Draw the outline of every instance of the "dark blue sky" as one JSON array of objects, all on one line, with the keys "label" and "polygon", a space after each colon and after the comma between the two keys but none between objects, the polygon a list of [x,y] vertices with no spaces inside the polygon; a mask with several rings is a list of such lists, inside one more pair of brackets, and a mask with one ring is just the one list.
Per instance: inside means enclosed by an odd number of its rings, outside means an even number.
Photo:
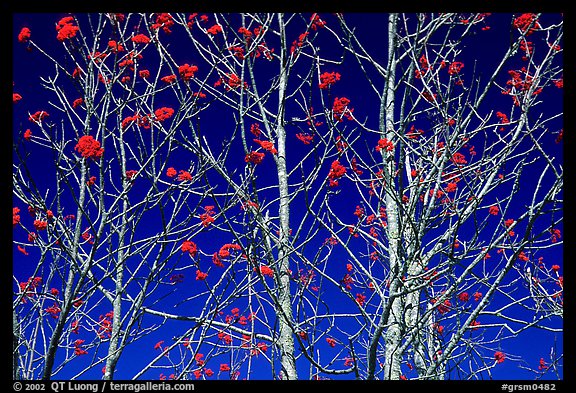
[{"label": "dark blue sky", "polygon": [[[28,51],[25,44],[19,44],[16,38],[22,26],[31,28],[33,41],[56,58],[61,58],[64,52],[55,38],[54,24],[66,14],[15,14],[13,21],[13,71],[14,91],[22,95],[23,100],[13,107],[13,138],[17,142],[25,129],[30,128],[37,133],[38,127],[28,122],[27,114],[46,109],[51,115],[50,120],[56,122],[61,118],[47,103],[55,97],[40,87],[39,77],[54,75],[54,66],[36,50]],[[478,78],[486,78],[507,48],[510,38],[510,14],[493,14],[486,20],[490,28],[467,38],[458,59],[465,64],[465,79],[475,71]],[[517,366],[536,367],[540,358],[547,356],[554,341],[561,352],[563,340],[561,334],[529,329],[514,340],[501,342],[501,350],[523,359],[526,363],[507,361],[492,370],[493,379],[530,379],[534,374]],[[331,92],[332,96],[345,96],[350,99],[357,119],[366,119],[368,128],[377,129],[378,97],[372,92],[357,63],[348,53],[342,65],[326,65],[325,71],[337,71],[343,76]],[[163,328],[127,348],[118,366],[117,378],[131,378],[142,366],[137,360],[145,353],[148,360],[155,356],[153,345],[160,340],[170,341],[172,337],[185,332],[188,327],[186,323],[169,321]],[[346,18],[350,25],[355,26],[358,38],[381,64],[385,63],[386,29],[381,14],[350,14]],[[221,105],[202,114],[200,121],[209,141],[215,145],[226,136],[226,130],[234,127],[234,117]],[[39,188],[44,190],[53,188],[54,175],[50,172],[50,158],[37,145],[25,148],[29,154],[26,159]],[[346,187],[347,180],[343,180],[340,194],[333,197],[331,204],[335,210],[341,211],[343,220],[352,223],[354,210],[359,198],[352,187]],[[40,254],[34,248],[28,247],[29,256],[25,257],[13,246],[13,268],[16,279],[21,282],[28,279],[35,269],[34,258]],[[180,44],[177,33],[163,37],[171,46],[172,54],[178,64],[201,62],[188,47]],[[288,126],[288,167],[293,168],[307,152],[293,135],[300,130]],[[545,113],[556,110],[562,103],[562,93],[548,87],[541,95],[543,103],[537,111]],[[196,243],[208,253],[216,251],[221,243],[234,241],[229,234],[222,235],[217,245],[212,244],[214,233],[208,231],[195,238]],[[495,111],[510,109],[510,99],[494,88],[485,105]],[[259,185],[274,184],[276,180],[272,159],[268,156],[259,169]],[[541,252],[548,264],[564,265],[561,246]],[[299,223],[304,215],[303,200],[300,196],[292,204],[292,222]],[[517,198],[509,214],[521,215],[524,203],[528,203],[532,195],[528,193]],[[555,136],[551,134],[547,146],[558,161],[563,162],[562,144],[554,144]],[[171,307],[182,296],[188,296],[184,286],[178,288],[165,305]],[[69,377],[82,368],[82,363],[91,360],[79,358],[77,366],[70,364],[70,371],[63,371],[61,378]],[[241,144],[237,141],[230,158],[238,157],[238,168],[243,168]],[[201,305],[187,304],[173,311],[192,315]],[[331,47],[331,38],[326,34],[320,34],[314,45]],[[326,230],[307,247],[312,253],[328,235]],[[14,205],[22,210],[23,221],[30,225],[30,219],[22,202],[14,200]],[[184,166],[188,160],[186,154],[175,154],[174,165]],[[82,378],[99,379],[101,375],[100,368],[84,373]],[[559,20],[559,15],[542,15],[542,24],[546,25]],[[262,66],[262,79],[274,76],[274,67]],[[422,119],[414,122],[418,129],[431,127],[431,119]],[[516,69],[524,65],[518,55],[505,69]],[[549,123],[551,132],[562,128],[562,117]],[[333,272],[334,277],[341,277],[346,273],[344,261]],[[16,229],[13,235],[15,241],[25,241],[24,231]],[[523,186],[530,190],[536,178],[528,175]],[[378,135],[366,136],[369,146],[377,145]],[[218,364],[228,362],[224,356],[215,359],[211,369],[216,369]],[[157,379],[158,370],[150,370],[143,378]],[[299,372],[305,375],[309,367],[306,361],[301,361]],[[326,358],[337,352],[322,343]],[[328,292],[335,299],[347,300],[339,291]],[[500,85],[504,85],[509,77],[505,72],[497,78]],[[346,253],[334,250],[334,256],[346,261]],[[174,287],[169,287],[167,291],[159,291],[153,298],[159,299]],[[321,14],[330,23],[336,24],[334,16]],[[462,236],[472,236],[471,227],[462,230]],[[175,105],[174,99],[166,98],[162,105]],[[94,314],[105,314],[108,310],[101,306]],[[254,377],[269,378],[268,374],[255,373]],[[319,91],[313,92],[313,101],[318,102]],[[141,236],[154,230],[144,227]],[[477,142],[476,149],[481,155],[482,145]],[[67,213],[73,213],[75,208],[72,202]],[[531,168],[532,173],[538,173],[539,168]],[[153,68],[153,55],[148,60]],[[185,283],[193,282],[193,278],[189,277]],[[160,322],[152,316],[150,322]],[[287,109],[296,113],[296,107]],[[337,378],[353,378],[349,375]],[[298,37],[295,30],[291,35]],[[495,193],[494,198],[503,196]],[[263,198],[274,196],[264,194]],[[545,378],[553,378],[549,373]]]}]

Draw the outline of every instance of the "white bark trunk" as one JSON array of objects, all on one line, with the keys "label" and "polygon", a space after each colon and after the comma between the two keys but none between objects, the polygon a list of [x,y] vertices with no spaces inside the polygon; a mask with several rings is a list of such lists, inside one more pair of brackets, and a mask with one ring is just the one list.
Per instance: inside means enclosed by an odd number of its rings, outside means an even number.
[{"label": "white bark trunk", "polygon": [[13,311],[13,369],[13,380],[17,380],[20,379],[19,366],[19,356],[18,349],[20,333],[20,327],[18,319],[15,311]]},{"label": "white bark trunk", "polygon": [[[397,200],[395,187],[394,176],[396,165],[393,151],[389,152],[383,150],[385,163],[385,204],[387,215],[387,232],[389,244],[389,260],[391,272],[391,294],[400,287],[399,282],[401,278],[401,256],[399,252],[401,245]],[[402,299],[398,297],[390,300],[392,302],[389,315],[386,323],[388,327],[385,334],[385,346],[384,379],[399,379],[401,374],[400,365],[402,354],[397,351],[401,343],[401,321],[403,312]],[[395,74],[396,62],[395,55],[397,14],[390,13],[388,23],[388,71],[386,81],[386,89],[383,98],[384,108],[381,107],[381,126],[384,125],[384,137],[391,141],[394,136],[395,84]]]},{"label": "white bark trunk", "polygon": [[280,222],[278,248],[277,274],[276,278],[278,293],[279,308],[277,312],[279,320],[279,336],[278,345],[280,350],[282,370],[281,375],[282,379],[296,380],[297,376],[294,353],[294,339],[292,329],[293,316],[291,302],[289,266],[289,243],[290,219],[288,177],[286,165],[286,134],[284,126],[285,103],[286,97],[288,59],[287,55],[283,15],[279,13],[278,17],[282,43],[281,64],[280,76],[278,92],[279,96],[277,125],[276,129],[278,148],[277,158],[276,162],[279,186],[279,218]]}]

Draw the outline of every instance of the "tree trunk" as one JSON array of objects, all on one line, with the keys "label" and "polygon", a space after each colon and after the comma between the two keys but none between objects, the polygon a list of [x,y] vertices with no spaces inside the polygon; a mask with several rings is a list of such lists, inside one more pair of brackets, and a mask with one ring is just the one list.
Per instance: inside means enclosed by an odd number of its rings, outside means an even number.
[{"label": "tree trunk", "polygon": [[[42,380],[50,380],[51,378],[56,354],[59,342],[61,337],[71,309],[73,300],[77,294],[80,284],[74,287],[75,275],[74,269],[70,269],[68,275],[65,288],[63,305],[55,327],[50,338],[49,345],[45,355],[45,363],[42,375]],[[73,247],[70,254],[78,261],[78,255],[79,241],[81,234],[81,224],[84,214],[83,206],[84,206],[86,195],[86,184],[85,180],[87,175],[87,171],[85,159],[83,159],[81,165],[81,177],[82,181],[80,189],[80,194],[78,200],[78,206],[76,214],[78,224],[76,225],[73,242]],[[79,272],[78,284],[82,280],[87,272],[87,268],[84,272],[84,263],[89,264],[89,261],[80,263],[81,271]]]},{"label": "tree trunk", "polygon": [[17,312],[13,311],[13,380],[20,379],[19,370],[19,356],[18,349],[20,333],[19,324],[16,313]]},{"label": "tree trunk", "polygon": [[289,231],[290,233],[288,175],[286,165],[286,132],[284,126],[285,99],[288,76],[287,71],[289,59],[287,55],[283,15],[279,13],[278,17],[282,42],[281,65],[278,93],[279,97],[277,125],[276,129],[277,135],[278,150],[276,163],[279,185],[279,218],[280,222],[278,246],[277,279],[278,299],[280,309],[277,313],[279,318],[279,338],[278,345],[280,349],[282,369],[282,379],[296,380],[297,376],[294,353],[294,339],[292,329],[292,312],[290,286],[289,263]]},{"label": "tree trunk", "polygon": [[[396,168],[394,152],[383,151],[385,174],[385,203],[387,218],[387,232],[389,243],[389,256],[391,275],[390,293],[394,292],[400,288],[401,270],[401,243],[398,212],[397,197],[395,188],[394,175]],[[386,139],[392,140],[394,136],[395,84],[395,71],[396,63],[395,54],[397,14],[390,13],[388,23],[388,72],[386,80],[386,86],[381,107],[380,125]],[[401,322],[403,311],[403,299],[395,296],[391,301],[390,312],[386,323],[388,327],[385,334],[385,350],[384,379],[399,379],[401,374],[400,364],[402,355],[398,351],[401,341]]]},{"label": "tree trunk", "polygon": [[[108,355],[103,380],[109,380],[113,379],[116,365],[122,352],[119,344],[121,339],[122,305],[122,297],[124,290],[124,283],[125,254],[128,251],[123,251],[125,244],[125,238],[129,223],[127,218],[128,204],[128,197],[125,193],[122,198],[122,216],[119,234],[118,251],[116,266],[115,293],[113,304],[113,316],[112,329],[108,351]],[[120,149],[120,154],[122,173],[126,173],[126,155],[123,142],[123,137],[121,134],[119,143]],[[128,184],[124,187],[130,187]]]}]

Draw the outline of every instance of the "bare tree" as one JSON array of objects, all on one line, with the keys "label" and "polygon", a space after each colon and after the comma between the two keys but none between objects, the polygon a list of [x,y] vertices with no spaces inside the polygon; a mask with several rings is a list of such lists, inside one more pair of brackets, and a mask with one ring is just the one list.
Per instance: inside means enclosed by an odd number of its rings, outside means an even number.
[{"label": "bare tree", "polygon": [[[492,70],[463,72],[464,63],[459,62],[466,36],[484,22],[486,15],[478,14],[462,17],[455,15],[388,15],[388,63],[376,68],[383,80],[379,122],[380,138],[376,148],[382,155],[364,163],[372,172],[370,197],[363,197],[366,180],[352,174],[362,196],[353,230],[374,246],[367,248],[384,260],[384,277],[374,274],[374,263],[367,266],[349,250],[350,256],[361,280],[384,290],[376,290],[371,300],[378,313],[368,313],[370,331],[365,361],[368,379],[375,378],[379,355],[384,357],[381,378],[398,379],[402,376],[401,363],[413,364],[420,379],[442,379],[449,375],[461,375],[474,379],[505,359],[502,352],[491,359],[479,349],[512,337],[531,327],[560,331],[559,324],[549,321],[562,316],[561,302],[558,298],[562,291],[557,271],[536,261],[538,254],[548,247],[561,218],[562,167],[543,145],[554,145],[549,124],[562,115],[538,113],[540,92],[561,78],[561,69],[555,61],[562,36],[559,25],[541,26],[537,14],[524,14],[513,19],[514,37]],[[353,36],[352,30],[341,18],[341,25],[348,40],[346,47],[362,64],[372,65],[374,60]],[[501,113],[484,102],[495,89],[511,96],[509,109]],[[536,56],[527,38],[536,29],[546,37],[547,46]],[[496,334],[476,337],[471,332],[478,329],[484,316],[497,318],[488,325]],[[507,70],[507,66],[522,49],[526,66],[519,70]],[[367,231],[369,217],[379,217],[383,236]],[[541,173],[530,185],[523,171],[532,167]],[[515,203],[524,204],[524,212],[516,218],[511,214]],[[425,131],[413,125],[424,117],[431,127]],[[349,147],[353,157],[368,157],[365,153]],[[501,86],[503,70],[508,72],[507,88]],[[473,292],[476,302],[472,307],[468,302]],[[555,353],[552,360],[554,365],[560,355]]]},{"label": "bare tree", "polygon": [[[561,159],[554,156],[562,114],[543,104],[542,94],[553,96],[562,82],[562,21],[537,14],[510,15],[510,44],[487,64],[470,63],[469,42],[489,26],[490,14],[379,14],[385,44],[366,41],[346,15],[259,14],[157,14],[94,14],[65,17],[57,23],[58,50],[41,49],[34,41],[34,30],[23,29],[17,40],[55,67],[41,79],[51,106],[27,115],[33,124],[14,141],[14,243],[36,261],[34,274],[23,283],[15,270],[13,377],[29,379],[68,375],[81,378],[100,366],[105,380],[121,373],[122,354],[161,334],[166,337],[136,359],[142,366],[131,378],[167,377],[179,379],[222,377],[309,379],[346,375],[359,379],[403,379],[408,368],[416,379],[483,379],[509,355],[499,345],[532,328],[561,333],[563,283],[559,265],[548,266],[543,260],[548,250],[561,245],[563,169]],[[345,70],[366,87],[368,107],[360,108],[339,90]],[[562,351],[553,350],[534,373],[552,372],[561,377]],[[36,167],[38,152],[53,159],[42,168]],[[490,105],[504,93],[508,107]],[[16,109],[27,101],[15,93]],[[25,205],[34,219],[19,216]]]}]

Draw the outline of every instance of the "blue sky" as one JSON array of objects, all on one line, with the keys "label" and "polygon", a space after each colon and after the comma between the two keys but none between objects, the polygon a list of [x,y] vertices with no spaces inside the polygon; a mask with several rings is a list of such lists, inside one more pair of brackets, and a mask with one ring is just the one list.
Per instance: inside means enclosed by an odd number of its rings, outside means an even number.
[{"label": "blue sky", "polygon": [[[17,142],[26,128],[39,129],[27,121],[28,113],[48,108],[47,103],[54,98],[39,86],[39,77],[53,75],[54,69],[49,60],[35,50],[28,52],[25,45],[17,44],[16,37],[22,27],[31,27],[33,41],[56,57],[63,56],[62,46],[55,40],[54,23],[66,14],[15,14],[13,21],[13,90],[23,96],[23,100],[13,107],[13,138]],[[492,27],[467,38],[459,58],[465,65],[465,75],[471,75],[474,70],[479,78],[486,78],[509,43],[511,15],[507,14],[493,14],[486,21]],[[527,362],[507,361],[492,370],[493,379],[532,379],[533,373],[519,366],[535,368],[540,358],[546,356],[554,343],[561,352],[563,335],[529,329],[513,340],[501,342],[501,350]],[[342,65],[327,65],[325,71],[337,71],[343,76],[331,92],[332,96],[345,96],[350,98],[356,119],[367,119],[367,127],[377,129],[378,98],[371,90],[361,70],[351,57],[347,57]],[[184,333],[189,327],[185,322],[169,321],[160,329],[143,338],[126,349],[118,365],[117,378],[129,378],[141,368],[140,357],[150,359],[155,356],[154,345],[163,339],[167,344],[173,337]],[[385,38],[381,14],[350,14],[346,19],[357,28],[357,36],[381,63],[385,58]],[[194,315],[204,304],[191,302],[175,307],[182,299],[194,292],[187,285],[197,285],[188,272],[185,282],[176,286],[164,286],[146,303],[186,315]],[[211,145],[217,146],[235,124],[233,115],[222,105],[215,104],[214,109],[204,112],[199,121]],[[49,157],[36,145],[21,150],[28,153],[26,161],[40,190],[53,189],[54,170]],[[345,178],[340,185],[341,193],[332,197],[331,205],[334,210],[341,211],[343,220],[352,223],[358,196]],[[26,281],[35,270],[35,259],[40,254],[33,248],[28,246],[29,256],[22,256],[13,244],[13,272],[18,281]],[[207,230],[193,239],[207,255],[217,251],[220,245],[234,240],[230,234]],[[174,33],[166,39],[178,64],[200,62],[188,46],[179,41],[178,35]],[[307,152],[293,135],[299,131],[296,127],[287,127],[288,168],[292,168],[298,164]],[[548,87],[542,94],[541,112],[554,111],[562,102],[562,94]],[[268,156],[259,168],[259,185],[274,184],[276,180],[272,158]],[[510,109],[510,99],[495,89],[486,102],[493,111]],[[542,250],[539,256],[544,256],[547,263],[563,266],[562,247]],[[346,272],[345,253],[335,247],[332,258],[343,261],[330,269],[334,277],[342,277]],[[233,144],[229,160],[238,164],[229,171],[243,168],[243,151],[237,139]],[[306,213],[302,196],[292,202],[292,222],[299,223]],[[520,193],[508,214],[521,214],[523,205],[533,197],[530,193]],[[329,235],[328,231],[322,231],[304,250],[312,255]],[[338,304],[347,304],[341,309],[346,310],[354,308],[338,290],[331,289],[326,294]],[[562,144],[554,144],[555,136],[551,135],[546,145],[559,162],[563,161]],[[76,366],[72,364],[60,374],[62,379],[73,375],[91,358],[79,358]],[[171,163],[181,169],[191,161],[185,153],[175,153]],[[274,67],[264,64],[260,69],[262,80],[274,77]],[[82,378],[99,379],[101,375],[100,367],[83,374]],[[30,224],[25,205],[15,199],[12,205],[20,207],[24,221]],[[328,34],[319,34],[316,45],[330,47]],[[541,22],[546,25],[559,20],[559,15],[542,15]],[[417,128],[429,128],[433,121],[428,118],[413,122]],[[160,98],[162,106],[175,106],[177,101],[165,95]],[[323,342],[319,345],[328,358],[337,352]],[[530,190],[537,178],[527,175],[522,187]],[[214,359],[213,370],[220,363],[230,362],[225,353]],[[302,376],[309,372],[309,364],[303,359],[298,363]],[[561,118],[550,122],[550,130],[558,130],[563,127]],[[153,225],[144,225],[138,233],[143,236],[154,231]],[[257,370],[252,377],[270,379],[270,372]],[[156,380],[160,371],[153,369],[142,377]],[[24,241],[24,232],[15,229],[13,235],[15,241]],[[367,146],[375,146],[378,135],[367,135]],[[106,307],[99,307],[93,310],[94,318],[109,311]],[[524,62],[517,57],[507,69],[520,68]],[[473,225],[462,230],[463,238],[472,236]],[[47,109],[53,122],[61,118],[56,112]],[[502,188],[493,198],[504,197],[509,188]],[[288,107],[288,119],[293,112],[300,115],[295,105]],[[505,72],[499,78],[499,84],[504,85],[509,76]],[[160,323],[157,317],[145,317],[146,323]],[[201,260],[201,267],[211,265],[208,257]],[[335,23],[333,16],[320,14],[329,22]],[[319,91],[312,92],[313,102],[318,102]],[[354,326],[344,324],[340,329],[353,331]],[[272,199],[275,195],[262,193],[263,200]],[[222,187],[222,180],[214,176],[211,180]],[[541,167],[529,167],[530,173],[538,173]],[[70,201],[68,213],[75,212],[74,203]],[[133,196],[137,199],[139,192],[136,183]],[[155,57],[146,58],[152,68]],[[314,163],[309,161],[304,166],[312,169]],[[346,375],[336,378],[351,379],[354,375]],[[481,154],[482,148],[479,142],[475,148]],[[151,214],[146,219],[153,222],[155,216]],[[495,299],[495,305],[507,299]],[[296,38],[297,31],[289,31]],[[543,378],[554,378],[550,373]],[[552,322],[557,328],[561,322]],[[357,250],[363,252],[362,243]],[[315,112],[321,111],[315,104]],[[231,306],[224,311],[230,313]]]}]

